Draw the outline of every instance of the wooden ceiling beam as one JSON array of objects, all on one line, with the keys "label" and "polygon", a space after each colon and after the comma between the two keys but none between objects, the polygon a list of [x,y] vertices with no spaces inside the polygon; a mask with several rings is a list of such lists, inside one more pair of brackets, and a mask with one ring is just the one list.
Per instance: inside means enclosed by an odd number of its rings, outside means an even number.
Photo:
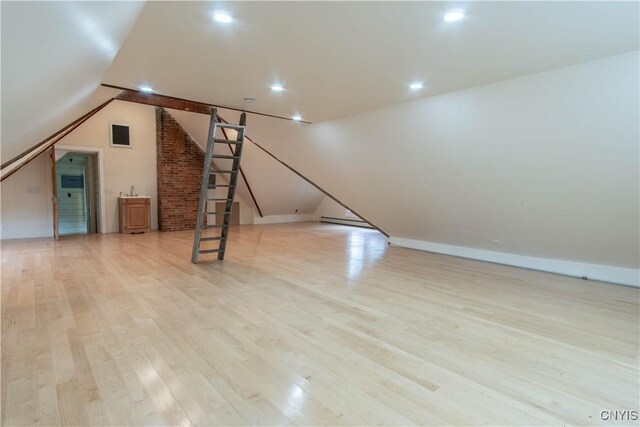
[{"label": "wooden ceiling beam", "polygon": [[[264,113],[231,107],[206,103],[187,99],[153,93],[146,93],[129,88],[103,83],[102,86],[109,88],[122,90],[122,92],[116,95],[116,99],[126,101],[133,102],[160,107],[196,113],[210,115],[212,107],[241,112],[289,121],[294,121],[293,119],[286,117]],[[311,124],[311,122],[299,120],[299,123]]]},{"label": "wooden ceiling beam", "polygon": [[115,96],[116,100],[138,103],[158,107],[208,115],[211,115],[211,106],[207,104],[197,102],[188,100],[174,98],[161,95],[143,93],[138,91],[124,90]]}]

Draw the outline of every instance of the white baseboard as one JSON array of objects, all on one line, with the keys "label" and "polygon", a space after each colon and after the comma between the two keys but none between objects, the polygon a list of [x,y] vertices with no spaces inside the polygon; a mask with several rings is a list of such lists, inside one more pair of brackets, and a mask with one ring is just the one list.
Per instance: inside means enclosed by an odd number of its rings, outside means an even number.
[{"label": "white baseboard", "polygon": [[288,215],[273,215],[261,217],[256,217],[254,223],[259,225],[260,224],[291,223],[292,222],[304,222],[313,220],[313,214],[292,214]]},{"label": "white baseboard", "polygon": [[627,268],[562,260],[525,256],[479,249],[423,241],[403,238],[391,237],[389,242],[393,245],[414,249],[496,263],[582,278],[586,277],[591,280],[595,280],[636,287],[640,287],[640,269]]}]

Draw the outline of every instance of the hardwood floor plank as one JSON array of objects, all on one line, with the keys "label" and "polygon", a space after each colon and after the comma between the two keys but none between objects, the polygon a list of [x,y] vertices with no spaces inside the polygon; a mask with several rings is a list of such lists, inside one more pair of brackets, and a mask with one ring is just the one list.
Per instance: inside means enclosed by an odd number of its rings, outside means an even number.
[{"label": "hardwood floor plank", "polygon": [[387,246],[385,237],[373,230],[315,223],[232,227],[226,260],[190,264],[192,232],[71,236],[56,242],[46,239],[1,241],[1,277],[2,425],[8,425],[494,425],[638,425],[636,420],[601,420],[600,410],[639,410],[639,289]]}]

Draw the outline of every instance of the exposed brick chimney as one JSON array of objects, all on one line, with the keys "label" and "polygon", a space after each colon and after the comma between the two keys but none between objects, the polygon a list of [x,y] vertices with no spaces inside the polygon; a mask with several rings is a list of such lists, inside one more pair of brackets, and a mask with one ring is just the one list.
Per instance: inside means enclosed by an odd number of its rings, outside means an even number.
[{"label": "exposed brick chimney", "polygon": [[158,219],[160,231],[173,231],[195,229],[196,215],[199,199],[200,186],[203,172],[204,156],[199,146],[170,114],[164,108],[156,108],[157,157],[158,205]]}]

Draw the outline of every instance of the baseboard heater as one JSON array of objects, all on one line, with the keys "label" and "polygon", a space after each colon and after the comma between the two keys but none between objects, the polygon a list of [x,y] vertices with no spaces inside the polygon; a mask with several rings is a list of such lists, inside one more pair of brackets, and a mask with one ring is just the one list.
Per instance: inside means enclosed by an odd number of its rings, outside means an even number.
[{"label": "baseboard heater", "polygon": [[321,216],[320,221],[324,223],[329,223],[343,225],[358,227],[367,228],[374,228],[370,224],[364,221],[357,219],[350,219],[340,218]]}]

